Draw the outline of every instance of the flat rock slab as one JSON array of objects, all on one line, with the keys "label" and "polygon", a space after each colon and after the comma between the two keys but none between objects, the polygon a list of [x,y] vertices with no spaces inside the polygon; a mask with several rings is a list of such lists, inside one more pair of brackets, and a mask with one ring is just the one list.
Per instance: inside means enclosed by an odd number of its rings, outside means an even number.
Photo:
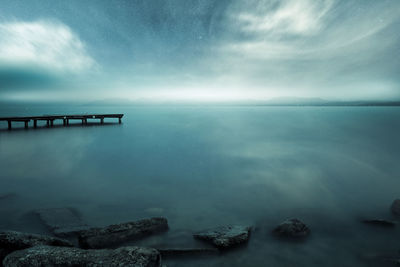
[{"label": "flat rock slab", "polygon": [[301,221],[297,219],[290,219],[283,222],[275,228],[273,232],[279,236],[283,237],[298,238],[302,238],[308,236],[310,233],[310,229]]},{"label": "flat rock slab", "polygon": [[90,248],[102,248],[109,247],[125,242],[137,239],[156,233],[166,231],[168,230],[168,223],[166,218],[161,217],[153,218],[119,224],[112,225],[102,228],[94,228],[85,231],[81,231],[78,236],[80,246],[87,249]]},{"label": "flat rock slab", "polygon": [[16,251],[10,254],[4,259],[3,263],[5,267],[23,267],[27,266],[38,267],[72,267],[81,266],[112,267],[116,266],[147,267],[161,267],[161,257],[158,251],[150,248],[132,247],[125,247],[113,250],[108,249],[96,250],[85,250],[77,248],[56,247],[46,246],[37,246],[29,249]]},{"label": "flat rock slab", "polygon": [[90,227],[82,221],[81,217],[78,211],[72,208],[55,208],[51,209],[42,209],[34,211],[39,217],[46,226],[52,231],[54,235],[62,237],[79,233],[80,231],[89,229]]},{"label": "flat rock slab", "polygon": [[227,248],[241,244],[246,242],[249,240],[251,229],[251,227],[247,226],[236,225],[232,226],[223,226],[212,229],[207,230],[193,234],[194,238],[211,242],[215,246],[219,248]]},{"label": "flat rock slab", "polygon": [[68,241],[58,238],[51,237],[43,235],[23,233],[14,231],[6,231],[0,233],[0,248],[8,250],[18,250],[40,245],[61,246],[72,247],[73,245]]},{"label": "flat rock slab", "polygon": [[71,243],[65,240],[57,238],[42,235],[32,234],[23,233],[14,231],[8,231],[4,232],[0,232],[0,266],[2,266],[1,263],[6,256],[16,250],[26,249],[35,246],[42,245],[57,246],[61,246],[72,247]]},{"label": "flat rock slab", "polygon": [[366,224],[379,226],[384,227],[394,227],[396,226],[396,222],[382,219],[369,219],[361,221]]}]

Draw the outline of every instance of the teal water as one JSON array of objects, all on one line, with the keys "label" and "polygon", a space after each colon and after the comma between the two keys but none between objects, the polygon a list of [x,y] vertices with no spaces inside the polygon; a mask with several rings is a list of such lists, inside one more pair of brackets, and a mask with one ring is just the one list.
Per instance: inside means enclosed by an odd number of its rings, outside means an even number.
[{"label": "teal water", "polygon": [[[256,227],[249,243],[244,247],[216,256],[165,259],[168,266],[383,266],[367,259],[371,254],[386,253],[398,254],[400,229],[384,229],[363,225],[359,221],[365,218],[393,219],[389,209],[393,200],[400,197],[400,109],[391,107],[137,107],[76,107],[70,108],[58,107],[4,108],[0,110],[0,116],[75,113],[124,113],[123,123],[94,124],[83,127],[78,123],[73,126],[23,130],[22,124],[15,130],[7,131],[7,125],[0,122],[0,194],[15,193],[15,197],[0,201],[0,230],[9,229],[42,233],[46,233],[46,229],[26,215],[31,210],[49,207],[76,207],[89,224],[98,226],[155,216],[167,216],[171,228],[168,234],[144,240],[138,244],[152,246],[203,246],[191,239],[191,232],[214,226],[228,224],[250,224]],[[269,232],[281,221],[295,217],[301,219],[311,228],[312,234],[305,242],[287,242],[275,239]]]}]

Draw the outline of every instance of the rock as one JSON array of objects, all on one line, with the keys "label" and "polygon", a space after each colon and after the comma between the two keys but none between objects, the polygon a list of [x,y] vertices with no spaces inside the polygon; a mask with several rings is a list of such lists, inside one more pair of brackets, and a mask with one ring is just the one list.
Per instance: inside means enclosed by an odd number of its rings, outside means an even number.
[{"label": "rock", "polygon": [[400,215],[400,199],[395,199],[397,200],[394,200],[391,206],[391,210],[394,215]]},{"label": "rock", "polygon": [[18,250],[40,245],[57,246],[62,246],[69,247],[74,246],[70,242],[62,239],[41,235],[24,233],[13,231],[6,231],[0,233],[0,248],[10,250]]},{"label": "rock", "polygon": [[274,229],[274,233],[280,236],[284,237],[299,238],[308,236],[310,232],[310,230],[304,223],[297,219],[290,219],[285,221],[278,226]]},{"label": "rock", "polygon": [[54,235],[58,236],[63,237],[76,234],[83,230],[88,230],[90,227],[83,222],[80,215],[78,211],[72,208],[54,208],[52,209],[46,209],[36,210],[35,212],[46,226],[52,231]]},{"label": "rock", "polygon": [[212,248],[159,248],[157,249],[163,257],[166,256],[184,256],[189,255],[187,256],[197,255],[212,254],[216,254],[220,252],[216,249]]},{"label": "rock", "polygon": [[5,267],[22,267],[27,266],[38,267],[49,266],[56,267],[61,266],[65,267],[74,266],[95,266],[99,267],[104,266],[123,266],[146,267],[161,267],[161,257],[158,251],[150,248],[132,247],[124,247],[113,250],[109,249],[95,250],[85,250],[77,248],[42,246],[37,246],[32,248],[17,251],[10,254],[4,259],[3,263]]},{"label": "rock", "polygon": [[247,242],[249,240],[251,229],[251,227],[245,226],[236,225],[232,226],[224,226],[213,229],[206,230],[198,233],[194,234],[194,238],[209,241],[215,246],[219,248],[227,248]]},{"label": "rock", "polygon": [[24,233],[13,231],[0,232],[0,266],[2,266],[1,264],[6,255],[16,250],[26,249],[31,247],[40,245],[59,246],[72,247],[71,243],[65,240],[60,239],[42,235]]},{"label": "rock", "polygon": [[132,240],[138,239],[151,234],[168,230],[168,223],[166,218],[158,217],[160,218],[153,218],[113,225],[108,226],[103,228],[93,228],[85,231],[81,231],[78,237],[80,246],[83,248],[103,248],[108,247],[124,242]]},{"label": "rock", "polygon": [[8,193],[0,195],[0,200],[6,200],[14,198],[17,196],[16,193]]},{"label": "rock", "polygon": [[8,254],[12,252],[13,251],[11,251],[4,249],[0,248],[0,266],[4,266],[2,264],[3,260]]},{"label": "rock", "polygon": [[362,222],[367,224],[379,226],[386,227],[392,227],[396,226],[396,222],[391,221],[387,220],[379,219],[370,219],[366,220],[363,220]]}]

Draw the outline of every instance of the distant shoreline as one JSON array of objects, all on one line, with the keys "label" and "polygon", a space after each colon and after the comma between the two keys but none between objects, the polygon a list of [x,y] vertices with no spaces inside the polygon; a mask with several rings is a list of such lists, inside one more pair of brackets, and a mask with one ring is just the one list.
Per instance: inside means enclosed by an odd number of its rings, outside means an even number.
[{"label": "distant shoreline", "polygon": [[80,103],[62,102],[0,102],[0,108],[17,107],[36,107],[40,106],[42,107],[63,106],[80,107],[85,106],[89,107],[93,106],[114,107],[188,107],[192,106],[201,107],[224,106],[252,107],[400,107],[400,101],[373,102],[371,101],[353,101],[349,102],[345,101],[339,101],[311,103],[302,102],[300,103],[276,103],[254,102],[136,102],[132,101],[132,102],[113,103],[103,102]]}]

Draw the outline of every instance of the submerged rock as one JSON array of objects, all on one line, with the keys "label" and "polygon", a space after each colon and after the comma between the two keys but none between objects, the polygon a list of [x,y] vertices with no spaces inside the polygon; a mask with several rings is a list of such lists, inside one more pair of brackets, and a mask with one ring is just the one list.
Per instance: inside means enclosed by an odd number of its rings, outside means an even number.
[{"label": "submerged rock", "polygon": [[124,242],[141,238],[145,236],[164,231],[168,230],[168,223],[166,218],[158,217],[160,218],[153,218],[113,225],[108,226],[103,228],[93,228],[85,231],[81,231],[78,237],[80,246],[83,248],[103,248],[108,247]]},{"label": "submerged rock", "polygon": [[360,260],[362,260],[366,265],[364,266],[397,266],[399,263],[399,254],[393,251],[391,252],[387,251],[389,252],[374,252],[364,253],[360,255],[359,256]]},{"label": "submerged rock", "polygon": [[0,232],[0,266],[2,266],[1,263],[7,254],[11,253],[16,250],[26,249],[31,247],[40,245],[59,246],[72,247],[71,243],[65,240],[42,235],[24,233],[13,231]]},{"label": "submerged rock", "polygon": [[400,215],[400,199],[395,199],[397,200],[394,200],[391,206],[391,210],[393,214],[398,215]]},{"label": "submerged rock", "polygon": [[4,259],[3,263],[5,267],[20,267],[29,266],[36,267],[49,266],[56,267],[61,266],[65,267],[74,266],[111,266],[123,266],[146,267],[157,267],[161,266],[161,257],[158,251],[150,248],[132,247],[125,247],[113,250],[109,249],[95,250],[85,250],[77,248],[42,246],[38,246],[31,248],[17,251],[10,254]]},{"label": "submerged rock", "polygon": [[60,237],[76,234],[83,230],[89,229],[90,227],[82,221],[81,217],[78,211],[72,208],[55,208],[51,209],[46,209],[36,210],[35,212],[46,226],[57,236],[62,236]]},{"label": "submerged rock", "polygon": [[1,194],[0,196],[0,200],[6,200],[14,198],[17,196],[16,193],[8,193],[4,194]]},{"label": "submerged rock", "polygon": [[275,228],[273,232],[279,236],[295,238],[299,238],[308,236],[310,232],[310,230],[304,223],[297,219],[290,219],[283,222]]},{"label": "submerged rock", "polygon": [[224,226],[213,229],[206,230],[198,233],[194,234],[194,238],[209,241],[215,246],[219,248],[227,248],[244,243],[248,241],[250,237],[251,227],[245,226],[236,225],[232,226]]},{"label": "submerged rock", "polygon": [[396,226],[396,222],[391,221],[387,220],[379,219],[367,219],[369,220],[364,220],[362,221],[363,223],[373,225],[387,227],[392,227]]},{"label": "submerged rock", "polygon": [[157,248],[157,249],[163,257],[164,256],[190,256],[195,255],[214,254],[219,253],[218,249],[212,248]]}]

